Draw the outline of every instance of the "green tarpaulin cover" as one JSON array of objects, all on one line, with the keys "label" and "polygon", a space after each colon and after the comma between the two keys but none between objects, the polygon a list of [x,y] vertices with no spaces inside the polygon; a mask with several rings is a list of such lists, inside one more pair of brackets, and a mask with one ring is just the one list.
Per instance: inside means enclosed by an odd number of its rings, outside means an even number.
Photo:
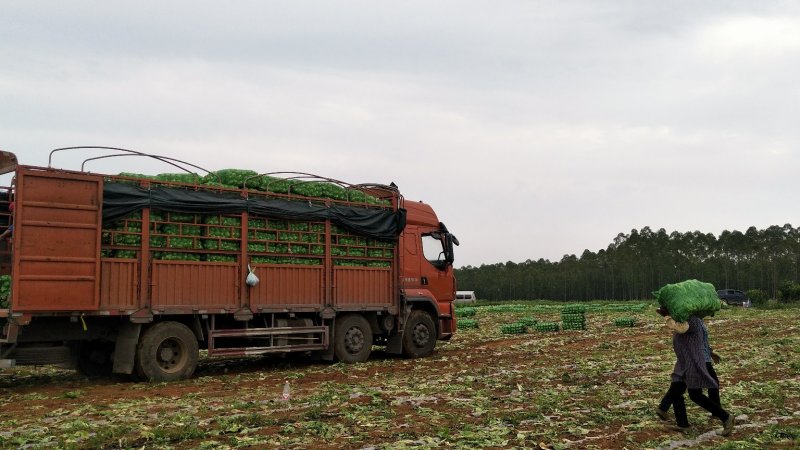
[{"label": "green tarpaulin cover", "polygon": [[715,289],[712,284],[692,279],[673,284],[668,284],[653,292],[660,305],[666,307],[671,317],[678,322],[686,322],[691,315],[700,317],[713,316],[721,307],[721,303]]}]

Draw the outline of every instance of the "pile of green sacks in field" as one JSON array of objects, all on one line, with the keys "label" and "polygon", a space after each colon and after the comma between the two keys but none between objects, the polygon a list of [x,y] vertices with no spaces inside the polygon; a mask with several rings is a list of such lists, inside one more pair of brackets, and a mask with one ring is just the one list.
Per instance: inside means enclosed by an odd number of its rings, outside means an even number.
[{"label": "pile of green sacks in field", "polygon": [[562,308],[561,315],[562,329],[567,330],[586,330],[586,319],[585,315],[586,309],[585,305],[576,304],[574,305],[568,305]]},{"label": "pile of green sacks in field", "polygon": [[690,316],[696,316],[701,318],[714,315],[721,307],[721,303],[715,289],[712,284],[692,279],[673,284],[668,284],[653,293],[660,305],[666,308],[673,319],[678,322],[686,322]]},{"label": "pile of green sacks in field", "polygon": [[246,184],[246,188],[277,194],[293,194],[308,197],[329,199],[374,204],[389,204],[388,201],[378,199],[356,189],[348,189],[331,182],[310,181],[295,179],[286,179],[263,175],[259,175],[256,171],[241,169],[223,169],[201,177],[194,173],[162,173],[155,176],[124,172],[118,175],[124,177],[150,179],[158,181],[191,184],[198,184],[241,189]]}]

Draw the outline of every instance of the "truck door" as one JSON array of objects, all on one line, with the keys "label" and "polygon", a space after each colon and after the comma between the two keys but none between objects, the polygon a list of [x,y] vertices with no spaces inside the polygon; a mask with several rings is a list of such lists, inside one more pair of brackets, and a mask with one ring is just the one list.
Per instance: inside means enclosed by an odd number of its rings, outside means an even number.
[{"label": "truck door", "polygon": [[16,213],[12,274],[16,285],[12,287],[13,304],[15,311],[76,311],[97,309],[99,296],[99,257],[101,225],[101,207],[103,188],[103,179],[97,176],[20,168],[17,172]]},{"label": "truck door", "polygon": [[[440,304],[448,303],[454,300],[455,289],[452,265],[446,261],[445,254],[444,244],[441,233],[437,231],[424,232],[420,235],[423,253],[420,263],[420,271],[422,283],[436,298]],[[449,311],[448,307],[440,307],[440,311]]]}]

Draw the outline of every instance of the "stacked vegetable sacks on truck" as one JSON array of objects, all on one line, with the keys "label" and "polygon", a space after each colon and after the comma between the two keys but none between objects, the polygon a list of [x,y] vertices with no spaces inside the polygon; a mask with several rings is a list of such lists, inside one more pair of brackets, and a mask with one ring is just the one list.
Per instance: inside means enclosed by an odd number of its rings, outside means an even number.
[{"label": "stacked vegetable sacks on truck", "polygon": [[[242,216],[238,213],[185,213],[162,209],[153,205],[150,214],[150,245],[153,259],[222,262],[235,262],[240,258],[242,247]],[[212,203],[231,196],[241,199],[238,195],[213,189],[219,187],[240,189],[245,185],[248,189],[268,193],[290,195],[289,202],[297,204],[299,198],[309,197],[308,207],[321,198],[366,204],[355,208],[365,208],[369,205],[390,206],[390,202],[376,198],[356,189],[346,188],[333,183],[279,178],[260,175],[250,170],[226,169],[201,177],[195,174],[163,174],[152,176],[122,172],[121,177],[206,186],[220,198],[211,198]],[[247,225],[247,244],[248,264],[286,264],[319,265],[326,253],[326,224],[324,218],[299,220],[276,217],[259,216],[257,212],[250,212]],[[336,266],[390,267],[394,256],[394,242],[361,235],[332,222],[331,227],[330,253]],[[142,219],[141,211],[137,211],[104,224],[102,257],[135,258],[141,245]],[[202,200],[188,199],[195,204]]]},{"label": "stacked vegetable sacks on truck", "polygon": [[712,284],[692,279],[673,284],[668,284],[653,293],[660,305],[666,308],[673,319],[678,322],[686,322],[690,316],[696,316],[701,318],[714,315],[721,307],[721,303],[715,289]]}]

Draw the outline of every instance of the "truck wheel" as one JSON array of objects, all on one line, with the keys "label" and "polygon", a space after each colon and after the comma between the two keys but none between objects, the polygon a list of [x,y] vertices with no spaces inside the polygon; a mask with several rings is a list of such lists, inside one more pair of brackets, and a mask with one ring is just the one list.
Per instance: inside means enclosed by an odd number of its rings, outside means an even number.
[{"label": "truck wheel", "polygon": [[427,356],[432,353],[436,343],[437,334],[434,322],[430,315],[426,312],[420,310],[416,310],[411,313],[405,327],[403,337],[403,352],[407,357],[416,358]]},{"label": "truck wheel", "polygon": [[184,324],[170,321],[158,323],[148,328],[143,334],[137,347],[137,374],[152,382],[181,380],[191,377],[196,367],[199,355],[198,342],[193,332]]},{"label": "truck wheel", "polygon": [[84,375],[88,377],[100,377],[112,375],[113,363],[114,343],[110,342],[94,341],[89,341],[80,344],[78,348],[77,361],[78,370]]},{"label": "truck wheel", "polygon": [[345,363],[351,363],[364,362],[369,358],[373,341],[373,337],[371,327],[366,318],[361,315],[353,314],[337,318],[335,327],[334,342],[334,348],[335,354],[338,360]]}]

